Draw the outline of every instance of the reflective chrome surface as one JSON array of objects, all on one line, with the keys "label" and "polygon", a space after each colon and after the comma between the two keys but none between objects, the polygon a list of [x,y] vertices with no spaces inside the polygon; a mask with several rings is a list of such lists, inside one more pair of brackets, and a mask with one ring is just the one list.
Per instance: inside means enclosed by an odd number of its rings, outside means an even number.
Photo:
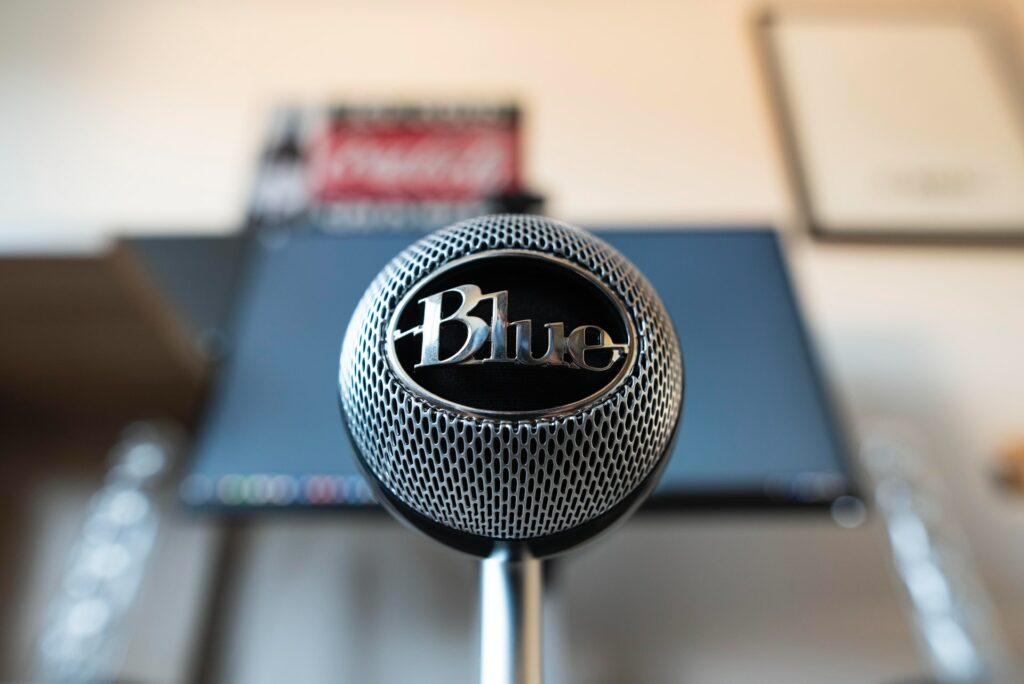
[{"label": "reflective chrome surface", "polygon": [[480,684],[540,684],[542,677],[543,578],[541,561],[528,555],[515,556],[503,547],[490,557],[481,561],[480,604],[481,633],[480,654]]},{"label": "reflective chrome surface", "polygon": [[[359,305],[346,334],[339,371],[339,389],[346,420],[364,466],[379,485],[418,514],[451,530],[490,539],[525,540],[566,532],[603,515],[628,498],[654,472],[664,457],[680,415],[683,387],[682,358],[674,328],[659,298],[642,274],[612,247],[586,232],[547,218],[519,215],[486,217],[464,222],[422,239],[393,260],[371,285]],[[619,376],[596,396],[552,410],[512,414],[489,413],[433,397],[402,376],[389,342],[396,309],[416,295],[422,284],[454,261],[494,250],[520,250],[567,262],[613,294],[625,311],[633,344]]]},{"label": "reflective chrome surface", "polygon": [[[508,321],[509,289],[484,294],[479,286],[468,283],[437,292],[415,302],[423,307],[422,324],[405,330],[399,330],[396,323],[418,291],[413,292],[395,309],[388,334],[389,356],[395,370],[415,385],[395,360],[394,342],[410,335],[421,336],[421,356],[416,368],[429,366],[492,363],[561,366],[597,372],[607,371],[622,358],[632,357],[635,336],[631,329],[623,342],[614,342],[608,332],[596,325],[579,325],[566,337],[563,322],[544,323],[548,331],[546,352],[535,358],[531,346],[533,320]],[[455,261],[439,271],[434,277],[469,261],[498,258],[510,255],[523,256],[552,262],[570,269],[596,284],[618,311],[627,329],[632,326],[621,304],[600,282],[570,263],[547,255],[519,250],[494,250]],[[464,341],[456,352],[445,358],[440,358],[441,325],[445,323],[456,323],[463,326]],[[609,350],[612,357],[607,364],[597,367],[586,362],[586,352],[592,350]],[[461,301],[455,311],[442,317],[442,304],[445,295],[458,295]],[[491,304],[491,323],[471,313],[483,301]],[[509,325],[515,330],[516,343],[512,355],[507,354],[507,337]],[[486,342],[490,342],[490,352],[485,359],[474,356]],[[588,343],[585,337],[588,330],[597,333],[597,343]]]}]

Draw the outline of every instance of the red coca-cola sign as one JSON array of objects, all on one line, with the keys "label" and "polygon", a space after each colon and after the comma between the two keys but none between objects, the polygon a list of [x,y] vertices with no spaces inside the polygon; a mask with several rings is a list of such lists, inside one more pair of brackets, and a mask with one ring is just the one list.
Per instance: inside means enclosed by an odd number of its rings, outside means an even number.
[{"label": "red coca-cola sign", "polygon": [[311,142],[309,161],[310,190],[314,198],[321,202],[352,200],[433,200],[464,201],[517,190],[520,186],[518,117],[513,109],[439,111],[426,109],[385,111],[363,110],[336,110],[322,130]]}]

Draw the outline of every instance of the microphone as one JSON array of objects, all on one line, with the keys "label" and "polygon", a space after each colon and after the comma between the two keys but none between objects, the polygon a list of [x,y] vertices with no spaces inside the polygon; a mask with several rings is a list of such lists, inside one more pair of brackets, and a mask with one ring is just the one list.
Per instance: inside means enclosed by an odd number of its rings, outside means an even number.
[{"label": "microphone", "polygon": [[369,286],[346,329],[340,360],[339,391],[343,417],[361,469],[380,502],[397,518],[446,545],[483,559],[481,577],[481,682],[531,684],[541,681],[541,559],[575,548],[624,520],[653,489],[670,455],[681,413],[684,388],[682,353],[672,322],[651,284],[626,258],[597,237],[564,223],[535,215],[495,215],[464,221],[424,237],[392,260]]}]

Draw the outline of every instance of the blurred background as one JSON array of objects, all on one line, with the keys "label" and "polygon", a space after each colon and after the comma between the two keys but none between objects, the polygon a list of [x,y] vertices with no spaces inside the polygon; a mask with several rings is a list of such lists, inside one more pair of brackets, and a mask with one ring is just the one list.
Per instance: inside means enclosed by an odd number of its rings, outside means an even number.
[{"label": "blurred background", "polygon": [[[1024,127],[1019,100],[1024,2],[777,3],[746,2],[361,2],[297,0],[143,2],[7,0],[0,4],[0,569],[0,680],[164,682],[470,682],[475,676],[476,570],[473,563],[366,509],[360,486],[343,479],[261,481],[212,479],[203,445],[233,352],[254,253],[276,249],[290,235],[414,232],[484,211],[538,211],[588,227],[639,229],[764,227],[778,233],[803,317],[845,426],[849,486],[809,505],[702,505],[637,516],[615,534],[558,565],[558,652],[567,682],[813,682],[1024,681],[1024,370]],[[355,139],[371,167],[386,156],[379,121],[412,121],[458,122],[495,144],[468,181],[422,182],[424,169],[352,177],[330,164]],[[437,168],[467,160],[448,149]]]}]

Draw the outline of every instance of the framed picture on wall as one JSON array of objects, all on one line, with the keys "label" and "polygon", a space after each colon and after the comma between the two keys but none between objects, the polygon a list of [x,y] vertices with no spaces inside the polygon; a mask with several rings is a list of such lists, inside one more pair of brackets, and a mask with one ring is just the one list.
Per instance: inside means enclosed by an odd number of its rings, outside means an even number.
[{"label": "framed picture on wall", "polygon": [[933,8],[901,12],[890,9],[834,8],[765,11],[757,21],[758,40],[801,218],[818,238],[839,240],[1024,241],[1024,109],[1017,78],[1020,63],[993,20],[970,12]]}]

